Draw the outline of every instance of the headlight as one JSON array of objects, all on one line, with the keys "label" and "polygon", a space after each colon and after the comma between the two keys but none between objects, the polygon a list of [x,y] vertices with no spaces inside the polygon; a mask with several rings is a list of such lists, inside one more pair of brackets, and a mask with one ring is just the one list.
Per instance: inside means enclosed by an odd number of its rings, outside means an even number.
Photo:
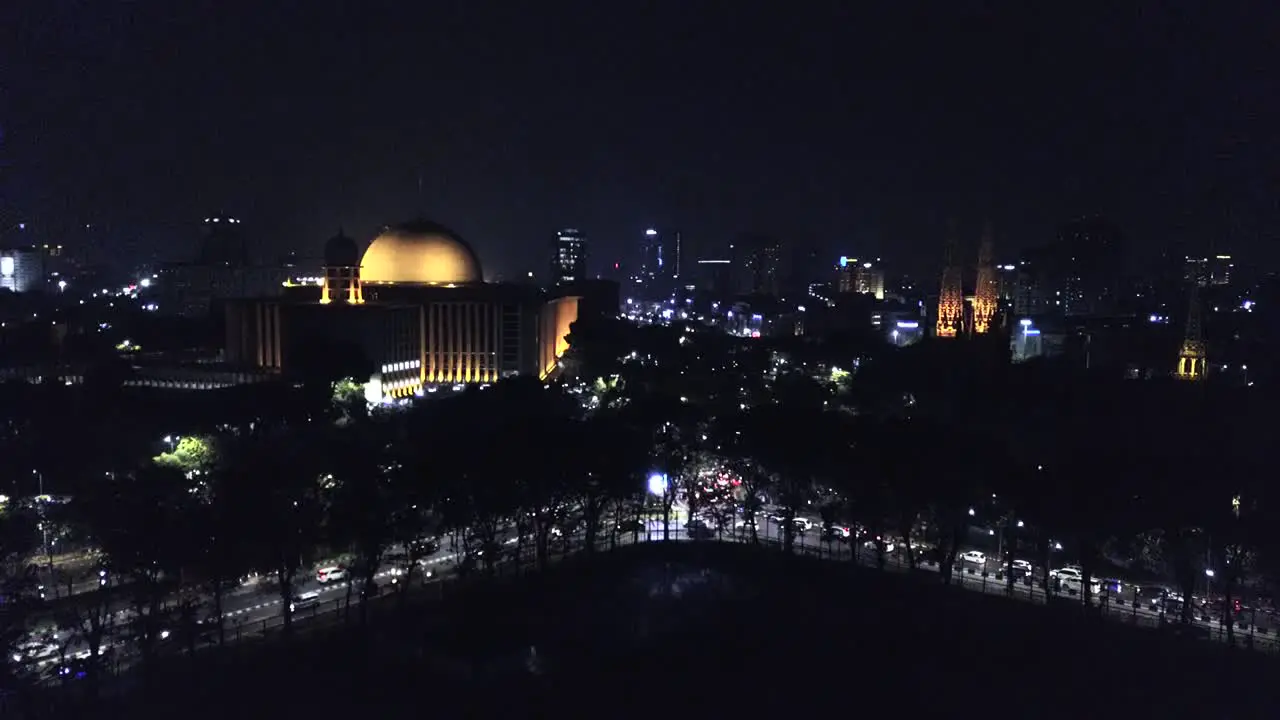
[{"label": "headlight", "polygon": [[21,662],[23,658],[21,654],[15,654],[12,656],[14,662]]},{"label": "headlight", "polygon": [[295,611],[296,607],[295,603],[290,603],[289,608],[289,609],[291,613]]}]

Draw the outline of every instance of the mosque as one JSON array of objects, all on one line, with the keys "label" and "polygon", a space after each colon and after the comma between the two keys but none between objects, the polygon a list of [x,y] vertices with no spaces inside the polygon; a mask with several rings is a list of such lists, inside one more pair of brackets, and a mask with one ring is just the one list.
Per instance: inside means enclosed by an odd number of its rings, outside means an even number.
[{"label": "mosque", "polygon": [[420,220],[385,228],[362,253],[356,241],[340,233],[324,246],[324,268],[320,285],[288,286],[280,297],[233,300],[226,306],[226,362],[239,366],[290,374],[299,366],[317,362],[316,354],[355,350],[376,370],[366,385],[371,401],[411,397],[435,386],[491,382],[514,375],[534,374],[545,379],[556,371],[559,357],[567,350],[569,326],[578,318],[580,296],[564,293],[552,296],[529,284],[485,283],[480,260],[469,244],[453,231],[432,221]]}]

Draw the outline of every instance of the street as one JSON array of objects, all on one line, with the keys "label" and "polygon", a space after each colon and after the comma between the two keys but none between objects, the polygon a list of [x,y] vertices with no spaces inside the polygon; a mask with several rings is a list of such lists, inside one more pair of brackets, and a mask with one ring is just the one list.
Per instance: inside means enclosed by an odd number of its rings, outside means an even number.
[{"label": "street", "polygon": [[[223,620],[228,639],[265,632],[282,624],[281,599],[272,578],[257,581],[226,593],[223,599]],[[839,562],[852,562],[855,550],[859,566],[876,567],[875,549],[862,546],[861,542],[823,539],[816,519],[812,529],[794,536],[795,552]],[[301,628],[309,618],[340,610],[347,596],[346,580],[320,584],[312,571],[299,574],[295,595],[318,592],[318,603],[293,615]],[[1161,614],[1141,602],[1107,602],[1104,606],[1096,596],[1092,601],[1108,619],[1153,628],[1162,625]],[[1008,597],[1008,584],[995,578],[994,571],[985,579],[980,568],[957,559],[952,586],[975,592]],[[425,582],[441,582],[451,576],[459,554],[444,543],[439,550],[421,561],[424,570],[433,570],[435,576]],[[32,633],[33,646],[24,660],[42,669],[59,663],[59,652],[36,640],[53,629],[47,626]],[[630,544],[635,536],[641,542],[658,542],[663,540],[663,522],[659,519],[649,519],[640,532],[622,531],[616,540],[619,545]],[[700,532],[699,541],[751,542],[750,534],[742,528],[708,528]],[[782,532],[777,522],[761,515],[756,530],[761,543],[775,545],[781,542]],[[1254,634],[1251,629],[1237,629],[1237,641],[1242,645],[1251,642],[1260,649],[1275,651],[1276,646],[1271,634]],[[1039,585],[1016,584],[1011,594],[1014,599],[1043,604],[1048,600]],[[115,626],[126,624],[132,613],[126,599],[117,599],[110,610]],[[885,556],[885,571],[906,572],[910,570],[901,554],[892,551]],[[673,517],[668,533],[672,541],[691,541],[684,523]],[[1225,639],[1225,632],[1219,622],[1196,622],[1209,638]],[[80,639],[72,639],[65,649],[66,657],[87,657],[87,647]],[[495,539],[508,547],[515,545],[514,528]],[[937,573],[940,566],[930,563],[920,563],[916,572]],[[375,578],[384,587],[393,571],[381,570]],[[610,535],[604,532],[596,541],[601,548],[609,547]],[[208,630],[201,642],[212,643],[217,633]],[[569,552],[581,545],[580,538],[570,538]],[[528,563],[533,550],[528,542],[522,560]],[[1063,595],[1061,602],[1080,601],[1078,596]],[[171,633],[166,633],[162,643],[176,644]],[[424,582],[423,573],[415,572],[416,581]],[[564,549],[560,538],[554,550]]]}]

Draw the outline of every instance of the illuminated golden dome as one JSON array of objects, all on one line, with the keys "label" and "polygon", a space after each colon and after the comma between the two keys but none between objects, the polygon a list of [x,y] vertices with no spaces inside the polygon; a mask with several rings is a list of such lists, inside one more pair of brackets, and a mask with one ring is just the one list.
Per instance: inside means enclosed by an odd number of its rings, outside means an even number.
[{"label": "illuminated golden dome", "polygon": [[461,284],[482,282],[481,266],[475,253],[464,240],[447,228],[432,222],[419,221],[385,229],[366,250],[361,261],[361,280],[366,283]]}]

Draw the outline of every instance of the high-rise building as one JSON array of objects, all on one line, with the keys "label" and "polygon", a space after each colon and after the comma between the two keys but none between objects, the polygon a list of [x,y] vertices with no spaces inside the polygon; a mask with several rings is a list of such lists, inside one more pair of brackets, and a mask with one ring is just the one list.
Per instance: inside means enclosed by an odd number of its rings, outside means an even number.
[{"label": "high-rise building", "polygon": [[962,330],[964,319],[964,302],[962,282],[962,269],[956,259],[956,229],[953,222],[946,241],[945,262],[941,280],[938,303],[935,336],[942,338],[953,338],[958,336]]},{"label": "high-rise building", "polygon": [[41,248],[28,247],[4,250],[0,250],[0,289],[16,292],[27,292],[43,288],[45,283],[44,258]]},{"label": "high-rise building", "polygon": [[885,274],[878,258],[874,261],[841,256],[837,266],[837,291],[841,293],[868,294],[873,296],[878,300],[883,300],[885,295]]},{"label": "high-rise building", "polygon": [[1226,286],[1230,284],[1234,266],[1232,256],[1225,254],[1216,254],[1210,257],[1186,257],[1184,265],[1184,280],[1196,284],[1201,287]]},{"label": "high-rise building", "polygon": [[665,289],[679,278],[681,269],[682,241],[679,231],[664,233],[649,227],[645,232],[642,253],[640,272],[637,278],[640,282]]},{"label": "high-rise building", "polygon": [[162,294],[159,311],[166,314],[193,316],[207,316],[217,303],[228,299],[278,294],[294,270],[281,264],[264,265],[251,262],[245,235],[239,219],[221,213],[204,219],[201,246],[194,262],[168,264],[164,269],[161,276]]},{"label": "high-rise building", "polygon": [[989,224],[984,231],[980,246],[973,305],[973,333],[984,334],[989,331],[995,318],[999,297],[999,284],[993,257],[993,234]]},{"label": "high-rise building", "polygon": [[566,284],[580,281],[586,279],[586,239],[578,229],[565,229],[558,232],[552,259],[552,279],[555,284]]},{"label": "high-rise building", "polygon": [[703,259],[697,261],[697,285],[701,290],[718,295],[732,295],[734,290],[731,276],[732,264],[729,259]]},{"label": "high-rise building", "polygon": [[743,277],[740,289],[749,294],[780,296],[780,244],[776,239],[761,235],[748,235],[740,238],[733,246],[734,250],[741,259],[740,265]]},{"label": "high-rise building", "polygon": [[1055,291],[1060,293],[1062,313],[1069,316],[1110,314],[1116,310],[1125,273],[1123,253],[1123,240],[1118,229],[1102,218],[1090,217],[1071,222],[1063,227],[1056,249],[1054,261],[1049,269],[1057,280]]}]

